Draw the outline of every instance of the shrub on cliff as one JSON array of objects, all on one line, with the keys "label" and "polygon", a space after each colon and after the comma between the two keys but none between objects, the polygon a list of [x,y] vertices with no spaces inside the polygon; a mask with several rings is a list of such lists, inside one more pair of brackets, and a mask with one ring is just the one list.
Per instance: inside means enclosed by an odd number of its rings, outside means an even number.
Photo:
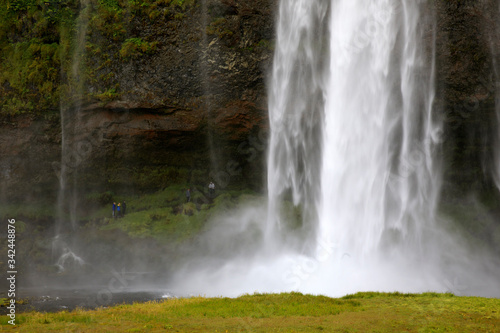
[{"label": "shrub on cliff", "polygon": [[156,51],[158,42],[154,41],[155,42],[149,42],[145,41],[140,38],[129,38],[123,43],[121,48],[119,52],[120,56],[123,60],[127,60],[139,57],[145,54],[151,54]]}]

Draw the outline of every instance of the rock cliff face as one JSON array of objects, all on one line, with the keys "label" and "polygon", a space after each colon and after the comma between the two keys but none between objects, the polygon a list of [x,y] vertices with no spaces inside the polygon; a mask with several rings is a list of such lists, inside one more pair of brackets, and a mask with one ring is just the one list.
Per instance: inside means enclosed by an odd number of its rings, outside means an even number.
[{"label": "rock cliff face", "polygon": [[34,202],[39,201],[46,193],[47,188],[53,189],[59,184],[51,162],[60,160],[60,127],[57,122],[43,121],[44,120],[34,121],[31,117],[19,116],[12,119],[12,123],[3,123],[0,132],[0,166],[1,170],[0,177],[0,201],[7,202],[23,200]]},{"label": "rock cliff face", "polygon": [[[58,176],[63,168],[86,192],[155,190],[175,182],[204,186],[212,178],[222,187],[242,186],[263,189],[265,173],[265,145],[268,132],[266,82],[272,60],[277,0],[238,1],[234,0],[191,1],[174,15],[165,7],[158,7],[157,11],[118,17],[125,22],[113,32],[101,21],[112,22],[117,18],[109,13],[89,22],[85,55],[83,101],[81,110],[66,106],[65,137],[61,135],[61,121],[58,110],[47,111],[44,117],[20,116],[4,116],[0,133],[0,195],[2,200],[38,200],[45,197],[55,198],[59,187]],[[443,1],[428,2],[435,7],[436,24],[429,33],[429,49],[434,35],[436,39],[437,106],[442,108],[445,125],[444,148],[446,181],[449,186],[492,188],[491,163],[498,124],[495,101],[500,60],[499,30],[499,9],[496,1]],[[61,146],[64,140],[69,148],[61,162]],[[95,3],[93,10],[104,10]]]},{"label": "rock cliff face", "polygon": [[445,176],[448,185],[456,185],[463,190],[484,190],[492,187],[492,160],[498,128],[495,99],[498,92],[498,58],[499,42],[499,9],[497,1],[437,1],[436,5],[437,9],[436,45],[437,61],[437,78],[439,101],[443,110],[443,118],[445,122],[444,134]]},{"label": "rock cliff face", "polygon": [[[207,0],[192,2],[174,15],[166,14],[155,19],[138,14],[126,19],[127,41],[117,42],[93,19],[89,23],[84,63],[80,74],[85,77],[80,106],[63,106],[63,122],[57,110],[43,112],[46,117],[4,116],[0,147],[2,168],[0,193],[2,200],[39,200],[46,197],[53,199],[57,196],[61,172],[65,173],[68,182],[74,178],[78,187],[85,193],[104,191],[151,191],[176,182],[205,187],[211,178],[222,188],[240,187],[263,188],[264,152],[268,126],[267,113],[266,79],[272,58],[274,34],[275,0],[261,0],[248,2]],[[154,51],[146,52],[136,46],[126,55],[123,47],[129,41],[154,45]],[[61,157],[62,144],[67,147]],[[156,11],[167,13],[167,7]]]}]

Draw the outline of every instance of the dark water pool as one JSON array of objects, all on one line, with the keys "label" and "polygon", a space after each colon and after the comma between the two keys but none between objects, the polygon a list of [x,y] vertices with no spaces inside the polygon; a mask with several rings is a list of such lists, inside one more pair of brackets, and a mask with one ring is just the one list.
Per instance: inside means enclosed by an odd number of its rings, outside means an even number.
[{"label": "dark water pool", "polygon": [[[106,287],[100,288],[92,287],[94,288],[60,289],[54,288],[50,289],[46,288],[32,288],[19,291],[17,295],[16,314],[33,311],[47,312],[71,311],[77,308],[92,309],[103,307],[107,307],[120,304],[132,304],[138,302],[144,302],[158,300],[163,300],[174,296],[166,292],[158,291],[141,291],[135,290],[113,291]],[[0,307],[0,314],[4,315],[8,312],[6,307]]]}]

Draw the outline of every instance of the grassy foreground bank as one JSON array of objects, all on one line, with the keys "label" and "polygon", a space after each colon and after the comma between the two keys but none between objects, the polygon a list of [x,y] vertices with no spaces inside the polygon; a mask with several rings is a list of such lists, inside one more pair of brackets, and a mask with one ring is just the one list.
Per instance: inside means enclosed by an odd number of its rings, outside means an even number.
[{"label": "grassy foreground bank", "polygon": [[17,325],[13,327],[7,323],[7,316],[2,316],[0,323],[0,330],[27,332],[55,331],[60,332],[241,332],[443,332],[500,332],[500,300],[474,297],[457,297],[450,294],[426,293],[422,294],[376,293],[369,292],[350,295],[340,298],[305,295],[299,293],[246,295],[235,299],[225,298],[208,298],[198,297],[183,299],[171,299],[160,302],[152,302],[130,305],[121,305],[110,308],[88,311],[79,310],[71,312],[47,313],[27,313],[16,315]]}]

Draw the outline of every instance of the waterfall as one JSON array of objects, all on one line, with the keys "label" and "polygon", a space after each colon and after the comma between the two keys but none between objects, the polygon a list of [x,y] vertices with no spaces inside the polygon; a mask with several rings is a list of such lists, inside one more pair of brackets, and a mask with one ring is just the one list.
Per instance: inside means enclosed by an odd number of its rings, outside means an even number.
[{"label": "waterfall", "polygon": [[[496,136],[494,139],[494,153],[493,172],[492,170],[494,180],[497,188],[500,192],[500,103],[500,99],[497,94],[496,101],[496,121],[497,119],[496,132],[497,130]],[[498,90],[496,93],[499,94]]]},{"label": "waterfall", "polygon": [[328,262],[326,275],[336,276],[345,283],[353,277],[338,277],[339,272],[347,269],[340,261],[349,257],[350,264],[358,265],[353,274],[374,274],[373,266],[377,263],[392,264],[392,260],[419,262],[425,255],[425,233],[433,228],[437,203],[440,191],[441,173],[438,155],[440,144],[441,124],[433,109],[434,95],[434,35],[430,43],[424,39],[426,30],[433,31],[432,22],[424,17],[425,2],[381,0],[368,2],[348,0],[324,1],[295,1],[281,1],[269,107],[271,130],[268,169],[269,204],[268,208],[269,238],[276,239],[276,234],[282,234],[285,222],[279,206],[288,199],[302,209],[302,233],[307,235],[306,244],[314,243],[313,263]]},{"label": "waterfall", "polygon": [[208,244],[200,247],[201,256],[190,260],[173,278],[172,287],[181,293],[236,296],[248,292],[278,292],[296,290],[307,293],[340,296],[360,291],[441,292],[487,296],[500,295],[497,260],[487,251],[472,245],[449,227],[452,223],[437,214],[442,178],[441,154],[442,128],[441,116],[435,105],[435,77],[436,21],[433,4],[423,0],[285,0],[280,2],[276,45],[269,91],[269,117],[271,133],[269,142],[267,219],[263,220],[261,208],[249,206],[232,216],[216,219],[203,237]]},{"label": "waterfall", "polygon": [[[495,94],[496,124],[494,131],[493,143],[494,147],[493,156],[492,177],[498,190],[500,191],[500,89],[499,91],[500,85],[498,84],[500,77],[500,72],[498,59],[499,55],[496,49],[494,40],[500,35],[500,25],[497,25],[495,31],[492,35],[490,43],[491,52],[493,65],[493,70],[494,78],[495,82],[491,90]],[[500,12],[500,1],[498,4],[498,12]]]},{"label": "waterfall", "polygon": [[[314,226],[319,221],[318,236],[327,237],[346,253],[361,255],[376,251],[383,237],[411,240],[418,245],[420,233],[432,222],[440,185],[440,173],[435,155],[439,144],[440,125],[433,114],[434,84],[434,59],[425,53],[421,18],[422,2],[381,0],[369,2],[341,0],[332,2],[327,16],[328,1],[282,1],[270,101],[271,136],[269,154],[269,214],[271,227],[280,225],[279,203],[284,192],[290,191],[294,205],[302,205],[305,219]],[[326,34],[318,33],[330,15],[329,52],[319,45]]]},{"label": "waterfall", "polygon": [[270,122],[271,133],[270,137],[268,165],[269,218],[267,235],[273,237],[283,228],[280,213],[280,204],[286,196],[296,205],[301,205],[303,212],[303,223],[313,225],[312,231],[317,219],[317,209],[316,204],[319,199],[320,189],[320,170],[321,140],[327,76],[328,55],[327,24],[329,1],[295,0],[297,1],[281,1],[277,34],[277,44],[274,57],[274,64],[269,98]]},{"label": "waterfall", "polygon": [[[76,24],[76,34],[71,65],[71,69],[68,73],[69,78],[67,96],[61,101],[60,110],[61,134],[61,162],[59,172],[59,190],[57,202],[57,209],[56,234],[52,244],[53,256],[60,256],[56,265],[63,271],[67,257],[78,258],[77,263],[83,263],[83,259],[74,254],[70,247],[74,247],[75,239],[73,234],[77,227],[77,207],[78,203],[77,186],[77,177],[78,167],[82,160],[79,152],[86,147],[76,141],[76,133],[80,123],[83,94],[83,81],[81,70],[85,47],[89,16],[91,7],[88,0],[81,0],[81,8]],[[60,236],[66,232],[71,232],[68,240]]]},{"label": "waterfall", "polygon": [[[425,52],[421,19],[421,2],[380,0],[367,3],[360,1],[336,1],[332,7],[330,48],[331,47],[330,77],[325,108],[325,117],[321,174],[320,233],[330,238],[345,253],[358,257],[376,253],[381,246],[392,246],[396,243],[419,245],[422,231],[433,222],[433,215],[439,191],[440,170],[436,167],[435,156],[439,142],[440,125],[434,119],[432,107],[434,95],[434,61],[428,61]],[[390,244],[382,244],[383,239]]]},{"label": "waterfall", "polygon": [[209,153],[210,162],[209,167],[209,179],[216,182],[220,186],[224,187],[225,181],[220,176],[221,165],[220,164],[221,154],[220,143],[215,132],[216,123],[216,110],[215,106],[218,97],[216,93],[217,89],[213,87],[211,83],[217,56],[220,52],[217,40],[207,32],[212,22],[210,11],[209,0],[201,0],[201,14],[200,31],[201,35],[200,46],[201,51],[199,60],[200,64],[201,83],[202,87],[200,92],[207,122],[207,146]]}]

